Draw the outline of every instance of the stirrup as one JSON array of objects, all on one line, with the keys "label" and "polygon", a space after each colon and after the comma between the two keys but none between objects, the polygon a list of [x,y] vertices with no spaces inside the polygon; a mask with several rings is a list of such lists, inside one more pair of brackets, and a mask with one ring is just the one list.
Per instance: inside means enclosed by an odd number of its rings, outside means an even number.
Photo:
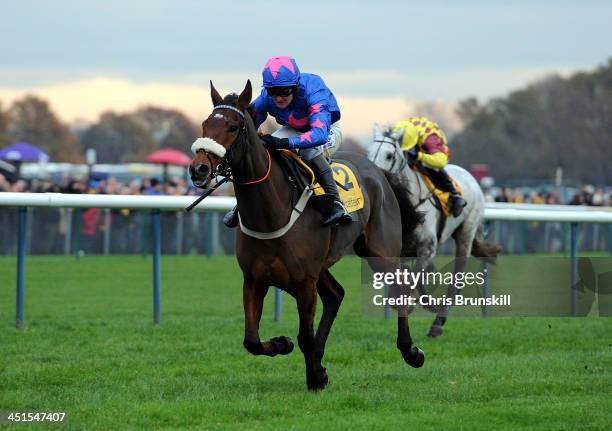
[{"label": "stirrup", "polygon": [[238,226],[239,222],[238,213],[238,211],[236,207],[231,210],[223,217],[223,221],[224,225],[230,228],[234,228]]}]

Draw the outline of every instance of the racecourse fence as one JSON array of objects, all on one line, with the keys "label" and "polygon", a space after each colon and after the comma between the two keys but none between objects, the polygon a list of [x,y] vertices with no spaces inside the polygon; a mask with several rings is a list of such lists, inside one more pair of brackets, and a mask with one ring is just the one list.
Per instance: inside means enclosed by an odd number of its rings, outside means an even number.
[{"label": "racecourse fence", "polygon": [[[161,317],[160,292],[161,288],[160,261],[161,253],[202,253],[206,254],[233,253],[233,230],[220,228],[219,212],[227,211],[235,205],[235,198],[212,196],[203,201],[187,215],[184,211],[196,198],[188,196],[156,196],[88,195],[45,193],[0,193],[0,254],[17,254],[17,327],[23,326],[24,317],[24,278],[26,254],[73,253],[77,260],[87,253],[151,253],[153,257],[154,322],[159,324]],[[488,204],[485,210],[485,218],[490,239],[501,244],[506,252],[566,251],[573,258],[572,285],[575,285],[576,263],[579,250],[606,250],[612,253],[612,207],[590,207],[520,204]],[[275,321],[280,318],[280,291],[276,289]],[[552,246],[544,250],[533,247],[533,241],[543,240]]]},{"label": "racecourse fence", "polygon": [[[170,206],[161,210],[161,254],[187,254],[208,255],[233,254],[235,230],[225,228],[221,221],[221,212],[233,207],[235,200],[230,197],[209,197],[197,211],[184,213],[182,205],[194,201],[193,197],[123,196],[100,195],[58,195],[52,201],[57,203],[60,196],[66,207],[44,206],[50,198],[45,194],[1,193],[0,198],[0,255],[15,255],[19,246],[15,230],[18,220],[18,207],[27,206],[25,251],[29,255],[75,255],[76,259],[84,255],[140,254],[145,255],[151,253],[151,207],[158,198]],[[578,213],[611,212],[612,208],[578,206],[488,203],[486,207],[486,216],[489,220],[489,238],[501,245],[506,253],[518,254],[533,253],[570,253],[571,220],[535,220],[520,218],[523,211],[541,211],[545,213]],[[577,239],[580,250],[612,253],[612,224],[591,223],[587,222],[578,226]],[[440,254],[453,254],[454,243],[450,241],[441,246]],[[106,207],[103,203],[113,201],[128,208]],[[86,199],[84,206],[77,205],[82,196]]]}]

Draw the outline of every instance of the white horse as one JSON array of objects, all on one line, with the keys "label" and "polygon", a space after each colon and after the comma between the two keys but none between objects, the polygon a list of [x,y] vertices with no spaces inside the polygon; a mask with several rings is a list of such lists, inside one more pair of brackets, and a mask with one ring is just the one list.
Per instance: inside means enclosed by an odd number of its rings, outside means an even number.
[{"label": "white horse", "polygon": [[[409,244],[404,245],[403,256],[416,257],[416,271],[423,269],[428,270],[433,267],[432,261],[439,246],[452,236],[455,242],[456,256],[454,269],[455,273],[464,271],[470,254],[487,261],[494,262],[497,254],[502,248],[484,240],[483,218],[484,214],[484,196],[475,178],[463,168],[455,165],[447,165],[445,169],[463,190],[467,205],[458,217],[445,217],[436,205],[435,199],[418,172],[410,166],[401,150],[401,135],[388,129],[383,132],[376,123],[374,124],[374,141],[369,148],[368,158],[380,168],[397,176],[403,185],[410,193],[411,201],[418,211],[424,213],[424,222],[416,228]],[[443,331],[442,327],[447,319],[449,306],[430,306],[425,308],[437,314],[428,334],[431,338],[442,335]],[[454,284],[448,286],[447,298],[454,298],[456,291]],[[418,292],[424,293],[421,285]]]}]

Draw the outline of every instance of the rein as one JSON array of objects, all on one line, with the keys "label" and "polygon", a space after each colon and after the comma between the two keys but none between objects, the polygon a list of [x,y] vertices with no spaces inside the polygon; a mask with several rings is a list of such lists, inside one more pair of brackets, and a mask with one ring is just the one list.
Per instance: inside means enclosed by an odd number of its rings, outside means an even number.
[{"label": "rein", "polygon": [[[434,193],[432,190],[429,190],[427,195],[423,198],[419,200],[419,202],[415,205],[415,209],[417,208],[429,200],[431,201],[432,205],[436,206],[435,200],[432,200]],[[418,168],[413,170],[411,166],[411,170],[415,176],[415,180],[418,185],[419,189],[419,196],[421,196],[422,192],[422,182],[419,177],[419,175]]]},{"label": "rein", "polygon": [[262,183],[266,181],[269,177],[271,172],[272,162],[272,158],[269,150],[266,149],[266,150],[268,157],[268,166],[267,170],[265,174],[262,178],[259,179],[241,183],[237,182],[235,182],[235,184],[244,186],[245,185],[253,185]]}]

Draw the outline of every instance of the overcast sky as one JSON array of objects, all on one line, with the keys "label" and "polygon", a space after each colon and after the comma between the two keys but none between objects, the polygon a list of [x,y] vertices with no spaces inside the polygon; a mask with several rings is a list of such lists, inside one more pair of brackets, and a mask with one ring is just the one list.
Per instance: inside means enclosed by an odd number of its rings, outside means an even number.
[{"label": "overcast sky", "polygon": [[[257,88],[261,85],[260,71],[267,58],[274,55],[294,55],[301,70],[321,74],[351,112],[380,106],[402,111],[402,103],[423,100],[455,101],[473,95],[483,100],[504,94],[552,72],[567,74],[577,70],[592,70],[612,57],[612,1],[439,1],[435,2],[379,1],[359,3],[351,1],[241,1],[225,2],[141,0],[107,1],[21,1],[5,2],[0,19],[0,100],[5,105],[26,92],[36,92],[50,99],[54,108],[68,121],[78,116],[90,120],[102,109],[124,110],[149,102],[178,108],[195,117],[203,117],[210,104],[200,105],[199,99],[208,97],[208,80],[213,78],[222,92],[240,91],[249,77]],[[368,121],[364,115],[358,122]]]}]

